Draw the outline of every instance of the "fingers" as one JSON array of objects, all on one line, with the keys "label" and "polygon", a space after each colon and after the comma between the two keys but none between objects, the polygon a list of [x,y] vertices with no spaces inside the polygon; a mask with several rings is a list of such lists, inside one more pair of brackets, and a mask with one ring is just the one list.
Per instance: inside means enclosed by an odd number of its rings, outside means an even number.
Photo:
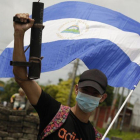
[{"label": "fingers", "polygon": [[34,21],[36,20],[29,18],[29,22],[32,24],[34,24]]},{"label": "fingers", "polygon": [[29,14],[27,13],[19,13],[15,15],[16,17],[20,18],[21,23],[22,22],[25,22],[26,24],[27,20],[28,18],[29,20]]},{"label": "fingers", "polygon": [[[19,13],[15,15],[15,16],[19,18],[21,22],[26,23],[28,24],[21,24],[17,23],[17,25],[15,21],[14,23],[14,27],[15,31],[17,30],[21,30],[25,32],[27,30],[32,27],[34,23],[34,19],[29,18],[29,14],[27,13]],[[27,23],[27,18],[29,21],[29,23]]]}]

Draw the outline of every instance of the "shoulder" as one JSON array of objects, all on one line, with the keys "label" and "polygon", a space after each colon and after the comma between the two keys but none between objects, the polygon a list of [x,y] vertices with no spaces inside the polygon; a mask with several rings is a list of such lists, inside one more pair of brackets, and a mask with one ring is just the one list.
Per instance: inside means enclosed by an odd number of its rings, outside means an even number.
[{"label": "shoulder", "polygon": [[15,97],[20,95],[17,93],[13,94],[12,97]]},{"label": "shoulder", "polygon": [[102,136],[102,134],[101,133],[97,131],[98,130],[94,128],[95,132],[95,134],[96,140],[101,140]]},{"label": "shoulder", "polygon": [[[41,95],[39,99],[39,101],[45,101],[46,104],[48,102],[49,103],[55,100],[54,98],[53,98],[47,93],[42,90]],[[46,103],[46,101],[47,101],[47,102]]]},{"label": "shoulder", "polygon": [[36,105],[33,105],[34,107],[39,109],[40,107],[41,109],[45,108],[45,110],[50,109],[48,110],[52,112],[53,110],[53,109],[57,108],[57,111],[59,109],[60,105],[60,103],[53,98],[48,94],[42,90],[40,97]]}]

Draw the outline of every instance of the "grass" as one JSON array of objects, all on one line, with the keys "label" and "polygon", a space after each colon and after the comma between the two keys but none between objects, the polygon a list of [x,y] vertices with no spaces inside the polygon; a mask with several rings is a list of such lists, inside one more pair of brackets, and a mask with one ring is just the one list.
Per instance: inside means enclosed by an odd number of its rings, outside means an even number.
[{"label": "grass", "polygon": [[[116,129],[117,130],[111,129],[113,130],[110,130],[107,136],[107,137],[112,138],[110,137],[115,137],[122,138],[122,140],[132,140],[138,138],[140,139],[140,133],[132,132],[127,132],[123,131],[121,132],[120,130]],[[99,132],[103,134],[104,134],[106,130],[104,129],[98,129]]]}]

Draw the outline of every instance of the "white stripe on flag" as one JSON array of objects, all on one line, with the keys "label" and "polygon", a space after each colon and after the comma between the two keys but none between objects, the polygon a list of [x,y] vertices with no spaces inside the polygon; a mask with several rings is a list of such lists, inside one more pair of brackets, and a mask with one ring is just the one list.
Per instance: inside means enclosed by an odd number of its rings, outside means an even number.
[{"label": "white stripe on flag", "polygon": [[[95,38],[108,40],[114,43],[124,51],[132,61],[140,65],[140,57],[139,53],[140,47],[140,37],[138,34],[130,32],[123,31],[117,28],[110,25],[99,22],[85,20],[69,18],[70,19],[64,19],[54,20],[48,21],[44,23],[45,27],[43,31],[43,34],[42,43],[46,43],[51,42],[62,40],[71,40],[88,39]],[[25,35],[24,42],[24,46],[26,46],[30,44],[30,30],[28,30]],[[79,33],[69,32],[62,32],[71,27],[73,30],[75,27],[79,28]],[[12,48],[13,46],[13,41],[6,47],[8,48]]]}]

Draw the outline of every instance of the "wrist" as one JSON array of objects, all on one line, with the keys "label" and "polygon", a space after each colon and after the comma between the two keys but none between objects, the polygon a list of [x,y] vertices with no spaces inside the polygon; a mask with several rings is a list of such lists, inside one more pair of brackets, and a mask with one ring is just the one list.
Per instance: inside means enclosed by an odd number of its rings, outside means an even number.
[{"label": "wrist", "polygon": [[26,33],[22,30],[15,30],[14,33],[15,38],[17,36],[24,36],[24,33]]}]

